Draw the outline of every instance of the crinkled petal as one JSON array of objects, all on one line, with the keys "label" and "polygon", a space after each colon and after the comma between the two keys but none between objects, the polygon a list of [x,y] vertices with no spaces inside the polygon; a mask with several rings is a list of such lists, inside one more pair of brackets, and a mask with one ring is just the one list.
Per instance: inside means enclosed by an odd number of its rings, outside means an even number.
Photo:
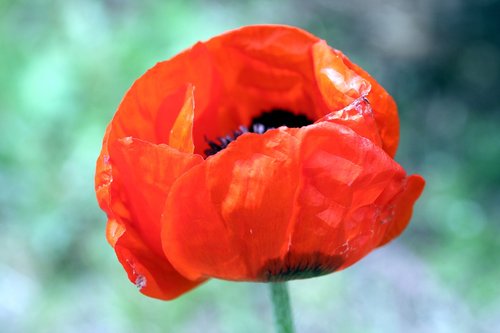
[{"label": "crinkled petal", "polygon": [[340,110],[332,112],[314,123],[327,122],[335,123],[346,126],[350,128],[358,134],[370,140],[378,146],[382,146],[381,139],[377,124],[374,119],[373,110],[369,102],[364,96],[355,100],[348,106]]},{"label": "crinkled petal", "polygon": [[371,88],[371,86],[369,82],[346,66],[341,56],[333,52],[331,48],[327,45],[325,41],[320,41],[313,45],[312,50],[314,66],[314,71],[319,89],[326,103],[331,110],[338,110],[344,108],[356,99],[368,94]]},{"label": "crinkled petal", "polygon": [[[425,184],[420,176],[409,176],[393,159],[399,139],[399,124],[395,102],[376,81],[339,51],[332,49],[323,41],[297,28],[282,26],[251,26],[232,31],[196,45],[167,61],[159,63],[137,80],[126,95],[106,132],[96,171],[96,192],[100,206],[108,215],[107,238],[132,281],[147,295],[170,300],[212,276],[235,280],[272,281],[313,276],[348,267],[372,250],[399,235],[408,223],[413,205]],[[258,114],[277,108],[307,115],[315,124],[299,129],[283,128],[271,130],[261,135],[248,133],[241,136],[222,151],[204,160],[200,157],[207,145],[206,140],[229,134],[241,125],[248,126]]]},{"label": "crinkled petal", "polygon": [[[190,278],[213,276],[226,279],[263,281],[270,280],[283,280],[322,274],[347,267],[364,256],[379,244],[392,224],[391,218],[404,202],[400,195],[407,187],[407,177],[403,169],[376,144],[345,126],[323,120],[316,124],[299,129],[283,128],[269,131],[262,135],[249,134],[241,136],[227,148],[185,174],[175,185],[168,199],[164,216],[163,243],[164,251],[176,269]],[[190,206],[198,208],[190,210]]]},{"label": "crinkled petal", "polygon": [[392,215],[395,205],[402,202],[398,197],[406,188],[407,180],[406,173],[393,159],[371,141],[357,134],[347,127],[322,122],[308,128],[302,140],[300,160],[302,177],[297,205],[296,222],[293,232],[290,251],[301,255],[318,253],[331,259],[335,267],[322,266],[327,272],[347,267],[364,256],[379,244],[387,229],[394,222],[389,222],[388,216]]},{"label": "crinkled petal", "polygon": [[293,130],[272,130],[262,135],[252,134],[243,135],[221,152],[209,158],[202,164],[194,168],[179,179],[174,186],[168,199],[164,215],[163,242],[164,251],[174,266],[184,275],[192,279],[207,276],[236,280],[253,280],[267,258],[278,256],[285,251],[288,245],[288,231],[297,183],[297,160],[289,157],[296,151],[299,142],[293,135]]},{"label": "crinkled petal", "polygon": [[160,219],[170,187],[179,176],[194,166],[202,162],[201,156],[181,153],[166,145],[156,145],[137,139],[128,137],[116,141],[109,145],[111,160],[113,181],[111,185],[111,211],[122,218],[128,220],[145,240],[158,254],[162,253],[161,249],[160,232],[161,227]]},{"label": "crinkled petal", "polygon": [[[187,285],[195,286],[197,282],[189,281],[174,270],[163,254],[160,237],[161,231],[160,221],[167,195],[173,182],[182,174],[197,164],[202,163],[202,159],[199,155],[184,154],[166,145],[157,145],[128,137],[113,142],[106,145],[110,157],[98,159],[98,169],[106,170],[108,182],[98,186],[100,195],[97,196],[108,217],[107,238],[114,247],[132,282],[136,283],[139,275],[149,277],[150,285],[155,287],[140,289],[144,294],[159,298],[172,298],[180,290],[185,290]],[[174,280],[179,282],[179,286],[173,283]],[[171,274],[164,275],[168,270]]]},{"label": "crinkled petal", "polygon": [[371,89],[367,97],[371,104],[373,109],[376,122],[379,127],[384,149],[391,157],[395,156],[399,141],[399,120],[397,106],[394,100],[387,92],[373,77],[360,67],[352,62],[340,50],[332,49],[333,52],[341,57],[346,65],[347,66],[370,83]]},{"label": "crinkled petal", "polygon": [[386,221],[389,225],[383,238],[377,246],[382,246],[400,235],[409,223],[412,213],[414,204],[423,191],[425,185],[425,181],[420,175],[411,175],[408,179],[404,190],[394,201],[394,208],[388,216]]},{"label": "crinkled petal", "polygon": [[207,41],[206,45],[213,57],[215,66],[220,74],[223,98],[211,118],[219,129],[224,130],[218,124],[221,118],[232,123],[232,127],[218,133],[222,135],[241,125],[247,125],[251,123],[251,119],[263,111],[268,111],[274,108],[284,108],[296,113],[306,114],[312,119],[316,119],[320,115],[328,113],[324,104],[319,95],[314,75],[313,66],[311,59],[311,47],[320,39],[304,31],[293,27],[264,25],[245,27],[222,35]]},{"label": "crinkled petal", "polygon": [[179,274],[170,264],[163,255],[156,255],[135,231],[133,227],[124,225],[113,219],[108,219],[107,236],[114,248],[119,261],[126,270],[129,280],[136,285],[140,292],[148,296],[160,299],[169,300],[177,297],[204,282],[204,280],[192,281]]}]

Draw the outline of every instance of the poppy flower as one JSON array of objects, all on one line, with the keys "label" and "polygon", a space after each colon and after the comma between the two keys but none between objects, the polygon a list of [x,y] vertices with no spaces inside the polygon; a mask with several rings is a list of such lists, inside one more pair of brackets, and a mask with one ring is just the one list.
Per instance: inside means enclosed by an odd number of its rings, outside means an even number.
[{"label": "poppy flower", "polygon": [[400,234],[409,221],[414,203],[423,189],[424,181],[419,175],[408,176],[402,167],[393,160],[399,139],[399,124],[396,106],[390,95],[367,73],[321,39],[294,27],[265,25],[244,27],[199,43],[169,60],[157,64],[136,81],[125,96],[106,131],[96,169],[96,192],[100,206],[108,215],[107,237],[132,282],[145,294],[159,299],[173,299],[212,277],[238,281],[279,281],[316,276],[344,269]]}]

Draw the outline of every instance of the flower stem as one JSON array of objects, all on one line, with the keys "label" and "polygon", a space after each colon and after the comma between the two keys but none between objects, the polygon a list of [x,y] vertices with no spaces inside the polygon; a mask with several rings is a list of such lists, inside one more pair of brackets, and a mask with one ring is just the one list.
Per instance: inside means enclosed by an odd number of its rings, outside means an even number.
[{"label": "flower stem", "polygon": [[293,333],[294,331],[292,315],[289,296],[288,291],[288,287],[286,282],[275,282],[271,283],[270,282],[271,294],[276,325],[277,329],[277,333]]}]

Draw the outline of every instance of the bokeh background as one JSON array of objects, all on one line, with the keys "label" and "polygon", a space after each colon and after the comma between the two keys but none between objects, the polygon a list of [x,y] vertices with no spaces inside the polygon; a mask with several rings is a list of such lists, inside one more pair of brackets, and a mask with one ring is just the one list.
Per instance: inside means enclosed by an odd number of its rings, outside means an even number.
[{"label": "bokeh background", "polygon": [[267,285],[213,281],[172,302],[163,302],[142,296],[129,281],[104,237],[105,217],[97,206],[93,189],[94,168],[105,127],[127,89],[146,69],[199,41],[241,25],[260,23],[282,23],[300,26],[328,41],[377,78],[399,103],[403,134],[397,159],[410,172],[423,174],[428,183],[410,225],[402,237],[345,271],[319,278],[290,283],[297,332],[497,332],[500,325],[500,19],[500,2],[491,0],[461,1],[457,0],[289,1],[128,0],[16,1],[1,0],[0,11],[0,332],[274,332]]}]

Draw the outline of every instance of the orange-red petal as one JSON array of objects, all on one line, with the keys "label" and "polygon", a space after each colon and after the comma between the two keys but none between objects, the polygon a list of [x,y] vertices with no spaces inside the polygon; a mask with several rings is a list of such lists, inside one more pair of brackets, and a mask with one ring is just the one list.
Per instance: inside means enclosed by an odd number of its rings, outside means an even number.
[{"label": "orange-red petal", "polygon": [[378,245],[386,230],[391,225],[387,218],[393,211],[398,196],[406,187],[406,173],[393,159],[371,141],[358,135],[347,127],[321,122],[307,130],[302,141],[300,158],[302,179],[296,209],[296,222],[291,243],[290,251],[300,256],[318,253],[336,259],[334,270],[345,268],[361,258]]},{"label": "orange-red petal", "polygon": [[364,97],[360,97],[344,108],[330,113],[322,118],[316,121],[316,123],[325,122],[329,122],[343,125],[350,128],[358,134],[372,141],[376,145],[381,147],[382,143],[378,127],[374,119],[374,112],[368,100]]},{"label": "orange-red petal", "polygon": [[194,107],[195,109],[194,100],[194,87],[190,84],[187,89],[184,103],[178,115],[170,132],[170,136],[168,142],[169,146],[185,153],[193,153],[194,150],[193,135]]},{"label": "orange-red petal", "polygon": [[341,56],[333,52],[331,48],[327,45],[325,41],[320,41],[312,46],[312,50],[314,66],[314,71],[318,86],[323,98],[330,110],[338,110],[343,108],[350,104],[356,99],[365,96],[369,93],[371,86],[369,82],[346,66]]},{"label": "orange-red petal", "polygon": [[318,38],[302,30],[292,27],[263,25],[265,26],[251,26],[232,31],[205,42],[206,46],[213,58],[213,62],[220,79],[221,86],[220,91],[221,97],[216,108],[209,110],[198,119],[204,122],[204,127],[216,127],[220,132],[212,134],[206,131],[200,132],[201,128],[195,128],[195,141],[203,144],[203,133],[210,137],[222,136],[241,125],[248,126],[251,122],[252,118],[264,111],[276,108],[283,108],[296,113],[307,113],[313,120],[325,107],[323,101],[318,96],[311,59],[311,48]]},{"label": "orange-red petal", "polygon": [[378,246],[382,246],[400,235],[409,223],[413,210],[413,206],[423,191],[425,185],[425,181],[420,175],[411,175],[408,179],[404,191],[396,199],[394,203],[394,209],[391,215],[388,216],[388,221],[390,224],[384,236]]},{"label": "orange-red petal", "polygon": [[126,226],[113,219],[109,219],[107,229],[107,239],[111,240],[117,256],[120,262],[126,271],[130,281],[134,283],[142,293],[148,296],[160,299],[169,300],[175,298],[203,282],[205,280],[192,281],[179,274],[162,255],[156,255],[131,226]]},{"label": "orange-red petal", "polygon": [[184,275],[192,279],[208,276],[237,280],[252,280],[267,259],[277,255],[286,249],[288,238],[287,223],[290,219],[297,180],[297,161],[289,156],[296,150],[298,141],[289,130],[274,130],[261,135],[245,133],[223,151],[209,158],[202,164],[194,168],[181,177],[173,187],[168,199],[163,218],[164,225],[162,234],[163,246],[165,253],[175,267]]},{"label": "orange-red petal", "polygon": [[[395,102],[376,81],[339,51],[331,48],[322,40],[302,30],[293,27],[265,25],[241,28],[196,45],[167,61],[159,63],[137,80],[126,95],[106,132],[96,171],[96,192],[100,206],[108,215],[107,238],[132,281],[147,295],[170,300],[211,276],[236,280],[266,280],[294,278],[293,274],[303,271],[315,274],[345,268],[361,258],[374,248],[389,241],[401,233],[409,221],[413,205],[425,184],[420,176],[409,176],[393,159],[399,140],[399,123]],[[255,116],[274,107],[307,114],[316,124],[299,129],[283,128],[269,131],[262,135],[244,134],[222,151],[204,160],[200,155],[206,147],[206,140],[226,135],[241,125],[249,125]]]},{"label": "orange-red petal", "polygon": [[370,140],[359,135],[347,127],[326,121],[299,129],[283,128],[269,131],[262,135],[249,134],[243,135],[221,152],[184,174],[173,187],[165,209],[162,239],[165,253],[176,269],[191,279],[209,276],[237,280],[263,280],[276,278],[271,274],[278,274],[282,278],[290,277],[284,273],[288,268],[295,274],[300,269],[309,269],[303,261],[323,260],[329,263],[331,270],[347,267],[365,255],[378,245],[392,224],[389,218],[402,205],[408,206],[399,195],[407,188],[406,173],[392,158]]},{"label": "orange-red petal", "polygon": [[241,125],[248,125],[259,112],[276,108],[287,109],[297,113],[305,113],[312,119],[316,120],[331,112],[344,108],[360,97],[366,96],[372,105],[375,118],[381,136],[383,148],[393,157],[396,151],[399,140],[399,122],[396,106],[391,96],[367,73],[349,60],[343,53],[328,46],[326,42],[302,30],[293,27],[264,25],[246,27],[215,37],[205,43],[220,81],[218,92],[219,105],[200,114],[199,120],[203,120],[203,128],[195,129],[195,146],[203,143],[203,134],[207,134],[207,120],[211,120],[219,132],[211,135],[220,136]]},{"label": "orange-red petal", "polygon": [[391,157],[395,156],[399,142],[399,120],[397,106],[393,98],[388,93],[373,77],[360,67],[355,64],[340,51],[339,50],[331,49],[342,58],[344,62],[348,67],[366,80],[371,84],[371,89],[367,97],[372,105],[376,122],[379,127],[384,149]]},{"label": "orange-red petal", "polygon": [[134,83],[123,99],[112,121],[112,128],[109,134],[110,141],[129,136],[154,143],[168,143],[170,132],[177,117],[186,100],[186,88],[190,85],[196,88],[194,99],[198,112],[202,112],[217,100],[218,87],[216,74],[212,63],[212,57],[203,43],[199,43],[191,48],[166,61],[160,62],[150,69]]},{"label": "orange-red petal", "polygon": [[132,282],[137,283],[138,278],[151,282],[140,290],[145,294],[158,298],[169,299],[197,285],[199,282],[189,281],[174,270],[161,251],[160,229],[161,231],[160,219],[166,198],[172,184],[180,175],[202,161],[200,156],[182,153],[166,145],[156,145],[137,139],[127,137],[107,144],[105,150],[109,152],[109,157],[98,160],[98,169],[106,166],[108,182],[99,186],[101,194],[99,199],[108,216],[107,238],[114,247],[117,255],[127,271]]}]

